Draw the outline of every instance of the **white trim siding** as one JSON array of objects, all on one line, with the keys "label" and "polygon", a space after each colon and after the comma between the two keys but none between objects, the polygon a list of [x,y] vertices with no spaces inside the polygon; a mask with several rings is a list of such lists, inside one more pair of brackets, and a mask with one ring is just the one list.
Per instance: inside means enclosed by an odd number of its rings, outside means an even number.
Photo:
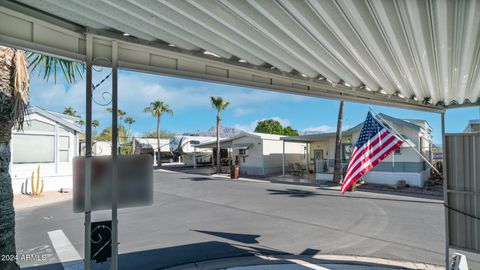
[{"label": "white trim siding", "polygon": [[[30,185],[25,183],[30,180],[33,171],[36,177],[38,165],[40,168],[40,176],[44,181],[45,186],[43,191],[58,190],[61,188],[72,188],[72,161],[74,156],[78,155],[78,151],[71,147],[79,141],[80,127],[75,123],[78,119],[66,116],[62,120],[62,114],[51,112],[35,107],[30,109],[24,131],[12,130],[10,174],[12,178],[12,185],[15,194],[25,192],[25,186],[29,186],[26,192],[30,192]],[[35,145],[35,147],[29,147],[29,155],[34,155],[34,149],[37,153],[37,160],[31,162],[25,159],[24,162],[15,162],[17,156],[23,153],[17,152],[23,150],[18,147],[20,136],[51,136],[53,139],[52,145]],[[63,162],[60,161],[60,151],[62,151],[60,144],[60,138],[67,138],[68,148],[62,148],[68,150],[67,160]],[[53,160],[44,162],[38,159],[42,157],[42,152],[50,148],[53,152]],[[29,127],[27,122],[40,123],[42,125]],[[33,142],[42,144],[47,142],[37,139]],[[53,127],[50,132],[47,125]]]}]

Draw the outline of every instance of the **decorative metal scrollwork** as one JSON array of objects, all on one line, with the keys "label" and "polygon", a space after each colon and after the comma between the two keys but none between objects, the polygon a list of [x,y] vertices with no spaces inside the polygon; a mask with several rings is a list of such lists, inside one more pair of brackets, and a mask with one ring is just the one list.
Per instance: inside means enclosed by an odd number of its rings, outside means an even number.
[{"label": "decorative metal scrollwork", "polygon": [[[96,104],[100,106],[107,106],[111,104],[112,100],[112,96],[111,89],[110,90],[102,91],[99,95],[101,99],[102,100],[98,100],[93,96],[92,97],[92,101]],[[92,91],[94,96],[95,92],[112,74],[112,72],[111,72],[108,74],[101,80],[96,84],[92,84]],[[105,57],[98,57],[92,60],[94,64],[97,60],[102,60],[111,63],[110,59],[109,59]],[[94,71],[99,73],[103,71],[103,67],[91,67]]]},{"label": "decorative metal scrollwork", "polygon": [[107,222],[111,226],[110,220],[106,222],[93,223],[92,230],[90,236],[91,243],[92,247],[92,251],[93,255],[92,254],[91,260],[96,260],[97,262],[101,262],[106,261],[106,258],[111,254],[110,251],[112,240],[112,231],[110,227],[106,224]]}]

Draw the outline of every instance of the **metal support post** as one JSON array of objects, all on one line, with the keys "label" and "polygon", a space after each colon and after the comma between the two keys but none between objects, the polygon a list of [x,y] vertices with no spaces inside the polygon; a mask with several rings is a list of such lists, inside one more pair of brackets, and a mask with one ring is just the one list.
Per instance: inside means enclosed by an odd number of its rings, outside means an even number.
[{"label": "metal support post", "polygon": [[281,141],[283,142],[282,161],[282,176],[285,176],[285,140]]},{"label": "metal support post", "polygon": [[118,270],[118,235],[117,200],[118,193],[117,195],[118,167],[117,163],[118,151],[118,46],[117,41],[112,41],[112,150],[111,148],[112,156],[112,247],[112,259],[111,270]]},{"label": "metal support post", "polygon": [[197,168],[196,152],[197,148],[195,147],[194,147],[193,160],[193,164],[194,168]]},{"label": "metal support post", "polygon": [[442,160],[443,164],[443,176],[442,174],[443,182],[443,190],[444,200],[445,208],[444,206],[445,216],[445,266],[448,270],[449,260],[449,235],[448,208],[446,207],[448,204],[448,194],[447,171],[447,154],[446,150],[445,123],[445,112],[442,112],[441,115],[442,140],[442,152],[443,156]]},{"label": "metal support post", "polygon": [[85,157],[85,169],[84,173],[85,181],[84,179],[85,190],[84,194],[85,198],[84,205],[85,210],[84,229],[84,270],[91,270],[91,248],[90,244],[91,234],[91,193],[92,163],[92,91],[92,64],[93,60],[92,56],[93,50],[92,36],[87,33],[86,40],[86,129],[85,140],[86,144]]}]

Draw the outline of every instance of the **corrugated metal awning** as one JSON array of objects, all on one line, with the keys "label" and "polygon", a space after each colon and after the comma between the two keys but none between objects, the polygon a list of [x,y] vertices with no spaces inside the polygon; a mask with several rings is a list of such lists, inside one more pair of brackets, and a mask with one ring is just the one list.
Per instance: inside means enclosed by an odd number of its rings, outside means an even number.
[{"label": "corrugated metal awning", "polygon": [[[197,0],[164,1],[142,0],[49,0],[45,1],[19,0],[19,2],[88,28],[122,33],[149,42],[162,42],[174,48],[215,57],[220,61],[227,59],[249,68],[269,69],[283,75],[302,77],[311,82],[324,82],[340,89],[349,89],[357,95],[368,96],[370,92],[384,97],[386,103],[393,98],[400,99],[407,103],[431,104],[441,106],[478,102],[480,90],[480,71],[477,67],[480,59],[480,1],[414,1],[407,0],[389,1],[373,0],[361,1],[347,0],[327,1],[311,0],[299,1],[279,0],[275,1]],[[351,94],[344,91],[337,98]]]}]

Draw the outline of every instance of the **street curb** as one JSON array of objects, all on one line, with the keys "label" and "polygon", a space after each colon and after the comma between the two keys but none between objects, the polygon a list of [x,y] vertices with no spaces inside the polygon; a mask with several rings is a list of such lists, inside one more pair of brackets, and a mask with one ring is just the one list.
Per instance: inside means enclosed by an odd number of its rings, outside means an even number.
[{"label": "street curb", "polygon": [[297,264],[301,262],[309,263],[317,265],[322,264],[342,264],[372,267],[389,267],[393,269],[430,270],[438,270],[445,269],[444,266],[417,262],[411,262],[378,258],[358,256],[336,255],[316,255],[312,256],[304,255],[254,255],[256,256],[237,257],[211,260],[165,268],[164,270],[218,270],[236,267],[262,265],[285,264]]}]

